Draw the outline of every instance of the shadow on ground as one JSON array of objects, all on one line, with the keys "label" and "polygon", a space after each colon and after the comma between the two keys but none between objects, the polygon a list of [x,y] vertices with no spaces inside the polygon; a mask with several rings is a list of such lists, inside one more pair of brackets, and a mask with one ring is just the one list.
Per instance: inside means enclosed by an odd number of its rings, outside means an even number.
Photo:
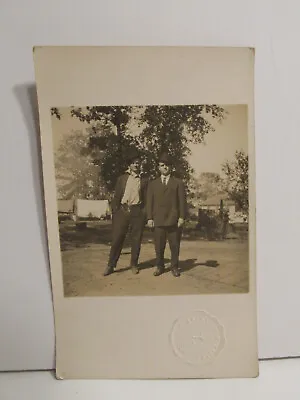
[{"label": "shadow on ground", "polygon": [[192,259],[182,260],[180,263],[180,269],[183,271],[188,271],[193,269],[198,266],[204,266],[208,267],[215,268],[219,266],[219,264],[217,260],[206,260],[205,262],[201,262],[199,263],[196,258],[194,258]]},{"label": "shadow on ground", "polygon": [[[189,259],[180,261],[179,266],[179,267],[182,272],[191,270],[198,266],[204,266],[208,267],[215,268],[219,266],[219,264],[217,260],[207,260],[204,262],[199,263],[196,258],[192,258],[194,259]],[[143,262],[139,264],[139,269],[142,270],[153,268],[156,266],[156,259],[154,258]],[[165,271],[167,272],[170,271],[170,264],[171,260],[169,259],[165,259],[165,263],[166,267]],[[124,272],[125,271],[130,270],[130,266],[127,267],[119,269],[116,270],[116,273]]]}]

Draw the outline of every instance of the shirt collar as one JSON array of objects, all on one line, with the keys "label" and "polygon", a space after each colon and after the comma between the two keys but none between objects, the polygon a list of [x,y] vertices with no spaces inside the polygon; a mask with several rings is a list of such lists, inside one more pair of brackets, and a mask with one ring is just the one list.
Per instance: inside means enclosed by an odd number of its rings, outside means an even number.
[{"label": "shirt collar", "polygon": [[133,177],[136,178],[140,178],[140,174],[137,174],[132,171],[129,169],[127,169],[126,173],[127,173]]}]

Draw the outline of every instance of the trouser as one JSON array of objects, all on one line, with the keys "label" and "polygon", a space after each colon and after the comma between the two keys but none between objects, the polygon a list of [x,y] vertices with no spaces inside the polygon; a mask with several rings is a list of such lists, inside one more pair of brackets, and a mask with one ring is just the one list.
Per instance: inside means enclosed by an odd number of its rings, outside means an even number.
[{"label": "trouser", "polygon": [[140,206],[136,206],[126,207],[122,206],[113,216],[112,227],[112,242],[109,256],[108,265],[111,267],[115,268],[119,259],[128,230],[130,229],[131,239],[131,266],[137,266],[139,257],[142,238],[145,221],[145,214]]},{"label": "trouser", "polygon": [[155,227],[154,230],[155,249],[156,255],[156,263],[157,267],[164,268],[164,255],[167,239],[168,241],[171,253],[171,268],[175,268],[178,267],[179,259],[180,244],[182,232],[182,228],[178,228],[176,224],[175,226],[161,227]]}]

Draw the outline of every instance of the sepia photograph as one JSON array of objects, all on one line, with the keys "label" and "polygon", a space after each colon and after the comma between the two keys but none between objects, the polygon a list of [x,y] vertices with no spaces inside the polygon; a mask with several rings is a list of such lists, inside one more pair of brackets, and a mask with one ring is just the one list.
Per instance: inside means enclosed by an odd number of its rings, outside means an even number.
[{"label": "sepia photograph", "polygon": [[254,50],[249,48],[188,47],[41,46],[34,48],[34,58],[40,121],[45,210],[56,336],[56,375],[58,379],[108,378],[143,379],[254,377],[258,376],[256,314],[256,258],[254,115]]},{"label": "sepia photograph", "polygon": [[62,264],[64,295],[68,297],[203,294],[247,293],[249,289],[248,198],[248,107],[242,104],[226,105],[204,104],[200,105],[166,105],[51,107],[51,114],[60,246]]}]

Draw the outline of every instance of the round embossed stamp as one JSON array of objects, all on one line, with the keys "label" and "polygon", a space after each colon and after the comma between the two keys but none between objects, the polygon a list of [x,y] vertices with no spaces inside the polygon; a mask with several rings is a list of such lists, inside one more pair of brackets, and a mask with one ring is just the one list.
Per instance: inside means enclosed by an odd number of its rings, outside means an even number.
[{"label": "round embossed stamp", "polygon": [[212,362],[221,351],[225,344],[224,328],[216,318],[205,311],[196,311],[189,315],[178,318],[173,325],[170,337],[172,347],[176,355],[186,362],[192,364],[206,364]]}]

